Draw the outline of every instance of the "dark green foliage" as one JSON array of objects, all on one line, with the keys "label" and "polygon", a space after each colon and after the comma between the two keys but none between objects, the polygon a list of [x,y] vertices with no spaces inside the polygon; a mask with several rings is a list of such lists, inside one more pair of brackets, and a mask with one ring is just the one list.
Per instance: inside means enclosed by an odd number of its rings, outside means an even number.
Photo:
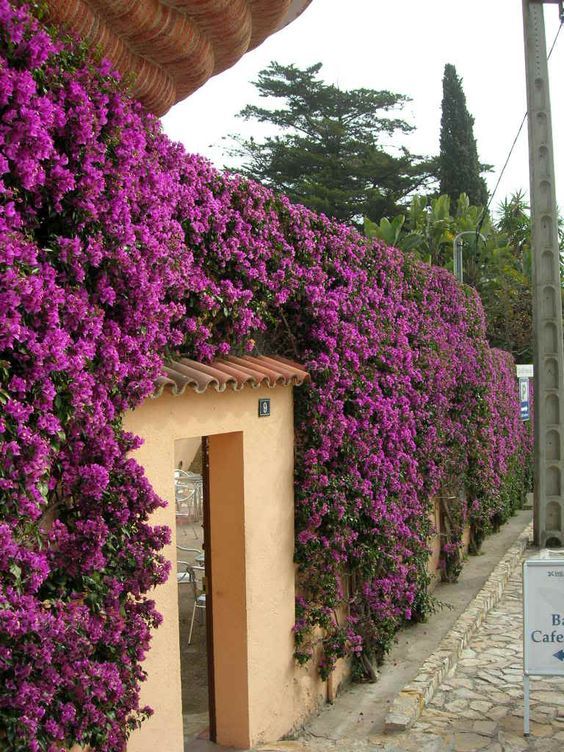
[{"label": "dark green foliage", "polygon": [[279,129],[278,135],[268,136],[262,141],[235,136],[236,147],[228,153],[245,161],[235,170],[289,196],[292,201],[301,203],[316,211],[346,222],[361,223],[364,216],[378,222],[381,217],[395,212],[403,199],[415,190],[422,190],[432,177],[431,162],[411,154],[403,147],[394,155],[382,148],[381,139],[412,131],[412,126],[395,116],[407,100],[404,96],[390,92],[367,89],[343,90],[334,85],[324,83],[318,76],[322,63],[301,70],[293,65],[285,66],[274,62],[260,73],[255,84],[260,96],[277,100],[271,109],[248,104],[241,112],[239,117],[272,125]]},{"label": "dark green foliage", "polygon": [[481,175],[483,168],[479,161],[475,138],[473,132],[474,119],[467,110],[465,95],[462,86],[462,81],[453,65],[447,64],[444,71],[440,145],[438,165],[440,184],[440,193],[449,195],[453,202],[457,201],[461,193],[466,193],[472,205],[483,206],[487,205],[488,195],[486,184]]},{"label": "dark green foliage", "polygon": [[[454,205],[447,194],[431,199],[424,196],[415,196],[405,212],[389,219],[385,218],[377,224],[366,220],[365,233],[370,237],[375,237],[406,252],[414,252],[424,261],[452,269],[453,242],[458,233],[465,233],[463,237],[464,282],[478,290],[486,312],[488,340],[492,346],[511,352],[518,363],[532,363],[531,223],[529,209],[522,193],[518,192],[501,202],[495,217],[483,213],[483,207],[471,205],[467,196],[463,192]],[[485,242],[474,234],[479,225]],[[564,254],[564,233],[560,234],[560,243]]]}]

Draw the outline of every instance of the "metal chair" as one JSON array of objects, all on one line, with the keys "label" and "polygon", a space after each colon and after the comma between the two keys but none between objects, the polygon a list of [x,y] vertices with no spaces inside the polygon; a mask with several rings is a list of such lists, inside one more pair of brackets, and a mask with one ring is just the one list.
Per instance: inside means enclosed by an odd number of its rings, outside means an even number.
[{"label": "metal chair", "polygon": [[194,574],[192,570],[194,564],[199,565],[204,563],[204,552],[200,549],[190,548],[179,545],[177,545],[177,550],[187,553],[192,553],[197,554],[193,561],[187,561],[183,559],[177,559],[177,584],[194,584],[193,578]]},{"label": "metal chair", "polygon": [[194,604],[192,612],[188,641],[190,645],[192,638],[196,611],[199,609],[205,612],[206,606],[206,599],[204,575],[205,575],[205,552],[200,549],[193,548],[177,545],[177,550],[184,553],[195,554],[194,561],[190,562],[183,559],[177,559],[177,585],[188,584],[192,587],[194,598]]},{"label": "metal chair", "polygon": [[189,633],[188,642],[189,646],[191,644],[196,610],[199,609],[205,612],[206,606],[206,599],[204,575],[205,571],[205,567],[202,565],[195,565],[190,568],[191,570],[192,581],[194,592],[194,602]]},{"label": "metal chair", "polygon": [[187,561],[177,560],[177,584],[192,584],[192,577],[191,566]]},{"label": "metal chair", "polygon": [[196,553],[193,564],[202,565],[205,563],[205,552],[203,549],[199,549],[187,547],[177,544],[176,546],[177,550],[186,553]]},{"label": "metal chair", "polygon": [[194,524],[202,519],[203,515],[203,480],[201,475],[178,469],[174,471],[176,516],[191,524],[195,539],[198,537]]}]

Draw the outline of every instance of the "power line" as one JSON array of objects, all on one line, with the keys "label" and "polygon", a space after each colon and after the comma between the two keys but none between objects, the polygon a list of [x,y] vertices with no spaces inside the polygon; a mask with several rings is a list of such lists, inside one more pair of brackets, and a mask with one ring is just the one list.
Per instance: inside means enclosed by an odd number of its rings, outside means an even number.
[{"label": "power line", "polygon": [[550,58],[555,47],[557,41],[559,37],[562,27],[564,24],[564,16],[561,16],[561,22],[550,50],[547,56],[547,60],[550,60]]},{"label": "power line", "polygon": [[485,216],[495,196],[507,167],[515,149],[524,126],[527,120],[528,114],[526,111],[522,119],[518,130],[503,166],[493,191],[483,212]]},{"label": "power line", "polygon": [[[510,160],[512,156],[528,116],[528,111],[526,111],[522,119],[517,132],[510,149],[492,193],[486,205],[483,209],[476,229],[476,243],[489,209],[492,203],[500,184]],[[554,50],[564,23],[564,19],[562,19],[546,59],[549,60]]]}]

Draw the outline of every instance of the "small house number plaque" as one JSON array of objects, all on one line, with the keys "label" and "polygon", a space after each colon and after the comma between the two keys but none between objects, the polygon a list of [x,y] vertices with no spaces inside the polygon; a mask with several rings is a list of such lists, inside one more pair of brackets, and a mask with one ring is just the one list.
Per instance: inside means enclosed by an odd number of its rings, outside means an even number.
[{"label": "small house number plaque", "polygon": [[269,417],[271,413],[270,402],[270,398],[261,398],[258,402],[258,417]]}]

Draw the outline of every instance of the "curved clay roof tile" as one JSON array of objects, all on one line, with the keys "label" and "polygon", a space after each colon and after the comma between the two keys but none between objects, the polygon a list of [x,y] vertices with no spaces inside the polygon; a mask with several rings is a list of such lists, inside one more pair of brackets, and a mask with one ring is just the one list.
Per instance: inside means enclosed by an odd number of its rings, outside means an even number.
[{"label": "curved clay roof tile", "polygon": [[249,0],[253,16],[256,20],[253,24],[253,31],[250,43],[250,49],[253,49],[260,45],[272,32],[279,27],[289,8],[292,0],[279,0],[279,2],[273,2],[270,0]]},{"label": "curved clay roof tile", "polygon": [[300,385],[310,377],[300,365],[282,358],[245,356],[241,357],[230,356],[224,359],[218,359],[209,364],[202,364],[187,358],[182,358],[168,361],[164,368],[164,374],[157,380],[153,397],[158,397],[168,388],[174,396],[182,395],[188,387],[199,393],[203,393],[210,387],[221,393],[230,387],[237,391],[249,386],[256,388],[260,386],[267,386],[271,388],[278,386]]},{"label": "curved clay roof tile", "polygon": [[162,115],[175,103],[194,91],[212,76],[231,66],[246,52],[262,43],[268,36],[294,19],[312,0],[46,0],[50,21],[65,26],[94,49],[101,49],[121,74],[132,78],[131,93],[155,114]]},{"label": "curved clay roof tile", "polygon": [[186,381],[182,387],[191,386],[197,393],[202,393],[210,386],[214,387],[217,391],[225,391],[228,383],[231,379],[221,372],[211,367],[186,359],[180,359],[182,360],[170,362],[165,368],[165,372],[170,376],[176,374],[180,374],[181,378]]},{"label": "curved clay roof tile", "polygon": [[252,372],[247,369],[241,368],[237,368],[222,360],[216,360],[212,362],[214,367],[215,368],[230,378],[230,383],[235,391],[241,390],[247,384],[255,385],[256,378],[260,376],[256,371]]},{"label": "curved clay roof tile", "polygon": [[266,356],[261,356],[260,359],[251,356],[247,356],[248,360],[252,362],[256,361],[257,363],[264,364],[263,367],[268,367],[273,368],[279,377],[281,376],[287,380],[295,379],[301,383],[307,376],[307,372],[299,365],[281,357],[274,358]]},{"label": "curved clay roof tile", "polygon": [[259,386],[265,382],[270,388],[285,380],[283,375],[278,371],[271,368],[262,360],[248,356],[244,358],[240,358],[233,356],[229,356],[229,361],[237,365],[238,369],[243,371],[247,370],[253,374],[256,383],[252,386]]},{"label": "curved clay roof tile", "polygon": [[171,7],[158,0],[89,0],[110,25],[114,32],[127,40],[127,44],[138,59],[143,60],[155,69],[161,68],[175,81],[176,90],[192,91],[202,85],[212,75],[214,68],[214,52],[210,41],[195,23],[182,12]]},{"label": "curved clay roof tile", "polygon": [[201,0],[197,3],[192,0],[168,0],[171,6],[191,15],[210,42],[214,52],[214,73],[220,72],[233,65],[249,48],[253,23],[250,7],[247,0]]}]

